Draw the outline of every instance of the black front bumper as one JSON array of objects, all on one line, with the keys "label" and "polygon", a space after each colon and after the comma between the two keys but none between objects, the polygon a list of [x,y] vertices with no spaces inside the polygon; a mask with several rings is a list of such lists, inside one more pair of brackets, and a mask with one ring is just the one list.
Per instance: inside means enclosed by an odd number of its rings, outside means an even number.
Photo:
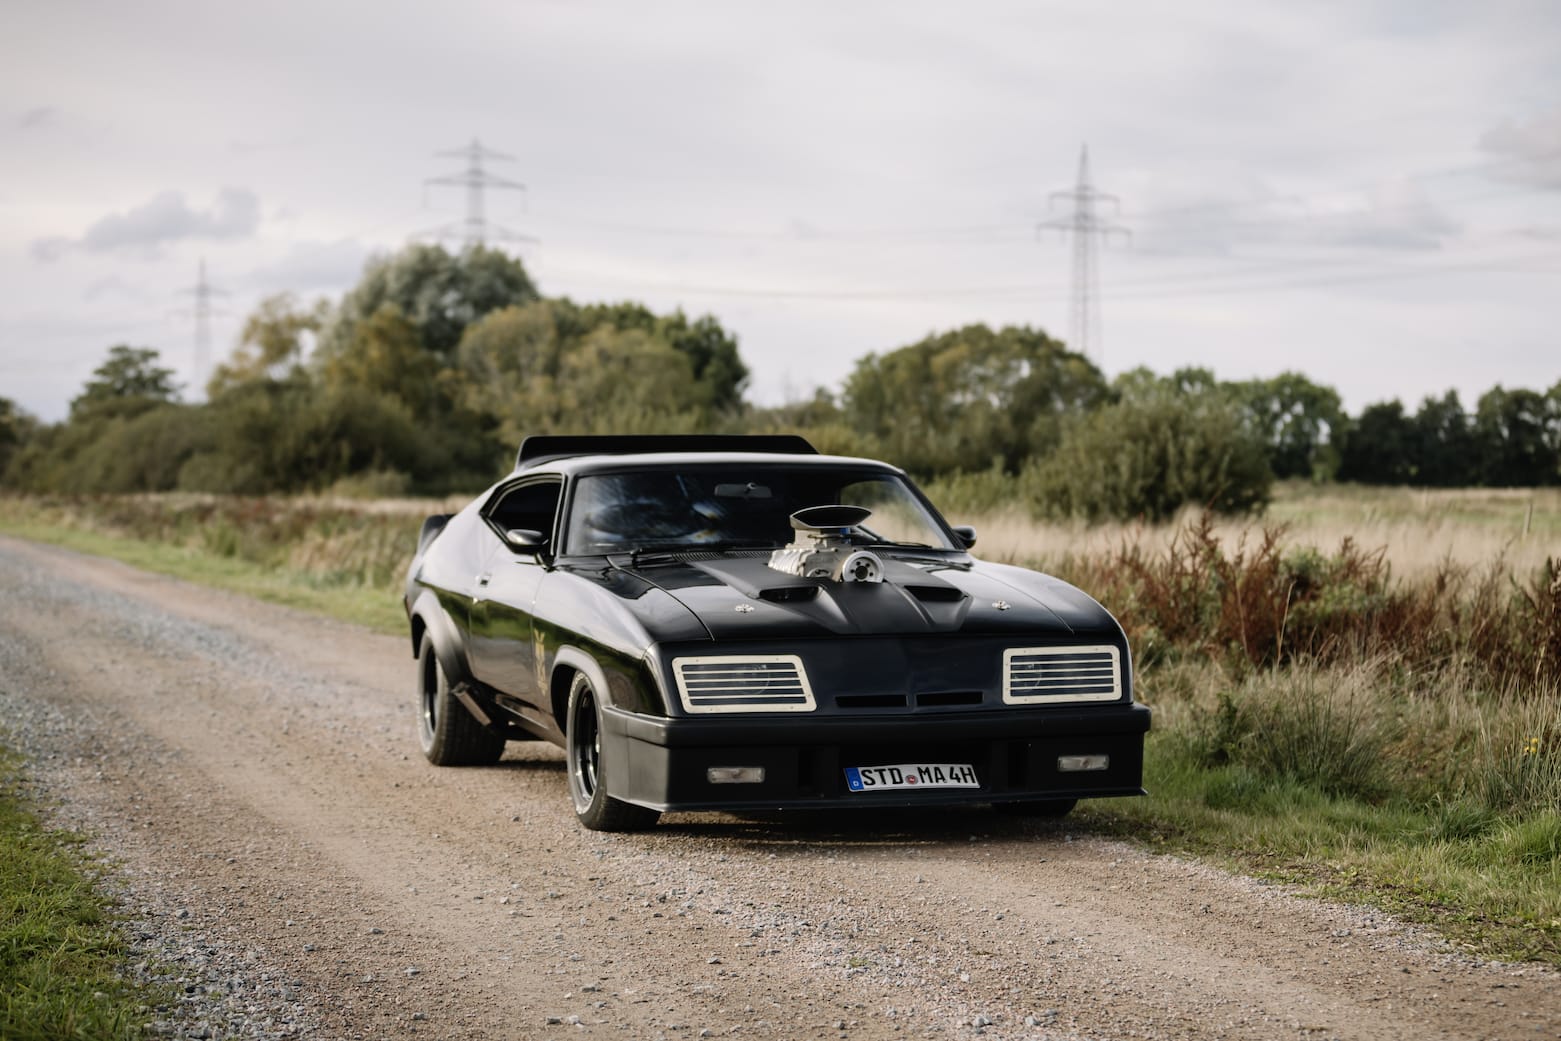
[{"label": "black front bumper", "polygon": [[[617,799],[660,810],[749,810],[962,804],[1088,798],[1142,794],[1142,746],[1151,721],[1148,707],[1116,703],[1075,708],[1015,709],[915,717],[763,717],[653,718],[611,709],[604,711],[603,739],[610,771],[609,790]],[[853,792],[847,787],[846,768],[920,763],[973,765],[980,788],[922,788]],[[763,767],[761,783],[717,784],[706,777],[711,767]],[[1060,756],[1103,756],[1110,762],[1106,769],[1067,773],[1058,768]]]}]

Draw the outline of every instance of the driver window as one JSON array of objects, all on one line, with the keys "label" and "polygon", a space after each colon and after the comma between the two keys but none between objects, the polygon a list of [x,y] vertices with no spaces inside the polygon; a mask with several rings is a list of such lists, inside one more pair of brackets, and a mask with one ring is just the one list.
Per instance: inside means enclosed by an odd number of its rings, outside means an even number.
[{"label": "driver window", "polygon": [[561,486],[559,482],[547,481],[523,485],[507,492],[488,511],[488,520],[502,532],[515,529],[527,529],[540,532],[551,542]]}]

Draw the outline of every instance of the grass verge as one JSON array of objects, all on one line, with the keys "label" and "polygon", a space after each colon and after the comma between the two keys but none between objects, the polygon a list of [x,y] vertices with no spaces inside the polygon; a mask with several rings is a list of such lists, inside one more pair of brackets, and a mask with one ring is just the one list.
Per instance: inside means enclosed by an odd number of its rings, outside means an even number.
[{"label": "grass verge", "polygon": [[0,1036],[11,1041],[58,1041],[62,1039],[131,1039],[141,1037],[160,996],[136,987],[123,977],[128,952],[110,903],[94,887],[91,864],[79,848],[79,838],[43,827],[25,799],[20,762],[13,754],[0,747]]},{"label": "grass verge", "polygon": [[1527,815],[1501,815],[1466,802],[1419,802],[1397,798],[1374,804],[1354,796],[1332,795],[1296,778],[1265,776],[1238,765],[1211,769],[1188,759],[1175,732],[1152,733],[1146,752],[1146,798],[1089,802],[1076,812],[1079,820],[1095,829],[1164,850],[1196,854],[1255,877],[1296,885],[1303,893],[1354,904],[1365,903],[1428,926],[1468,952],[1480,956],[1561,964],[1561,815],[1552,807]]},{"label": "grass verge", "polygon": [[385,584],[340,583],[305,571],[211,551],[202,547],[150,541],[140,537],[62,525],[14,515],[0,514],[0,533],[118,560],[141,569],[356,623],[383,632],[400,634],[406,627],[406,617],[396,591]]}]

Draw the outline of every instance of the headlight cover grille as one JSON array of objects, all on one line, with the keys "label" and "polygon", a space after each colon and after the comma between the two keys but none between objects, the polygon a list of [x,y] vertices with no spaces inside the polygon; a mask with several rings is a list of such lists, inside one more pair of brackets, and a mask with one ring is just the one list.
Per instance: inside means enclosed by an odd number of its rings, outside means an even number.
[{"label": "headlight cover grille", "polygon": [[1005,703],[1026,705],[1050,703],[1116,701],[1122,697],[1121,652],[1115,645],[1082,645],[1020,648],[1011,648],[1004,652],[1003,699]]},{"label": "headlight cover grille", "polygon": [[758,712],[811,712],[816,705],[801,658],[794,655],[681,656],[672,660],[672,667],[683,709],[692,714]]}]

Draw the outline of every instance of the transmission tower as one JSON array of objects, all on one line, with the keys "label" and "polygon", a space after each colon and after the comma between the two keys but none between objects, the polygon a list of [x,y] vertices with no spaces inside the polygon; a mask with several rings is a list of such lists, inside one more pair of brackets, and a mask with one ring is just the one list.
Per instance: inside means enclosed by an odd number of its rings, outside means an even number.
[{"label": "transmission tower", "polygon": [[465,148],[433,153],[437,157],[454,157],[467,159],[464,171],[424,180],[425,186],[436,185],[463,186],[466,190],[466,215],[464,223],[447,224],[429,233],[438,238],[461,238],[466,246],[482,245],[489,237],[523,241],[534,240],[487,221],[485,214],[485,191],[490,188],[526,191],[523,184],[495,175],[484,167],[485,161],[514,161],[514,157],[484,147],[475,137]]},{"label": "transmission tower", "polygon": [[1096,191],[1091,179],[1088,149],[1086,144],[1081,151],[1076,185],[1071,191],[1055,192],[1050,196],[1051,206],[1061,202],[1072,203],[1072,215],[1043,223],[1038,228],[1060,230],[1072,237],[1073,257],[1069,347],[1103,366],[1104,352],[1099,311],[1099,279],[1096,252],[1097,240],[1109,240],[1112,235],[1130,236],[1128,229],[1105,221],[1097,213],[1097,204],[1104,204],[1119,212],[1120,202],[1116,196]]},{"label": "transmission tower", "polygon": [[180,290],[180,294],[193,296],[193,305],[190,311],[178,313],[181,317],[194,319],[194,332],[193,385],[198,394],[204,386],[209,364],[211,335],[210,322],[213,315],[223,313],[212,309],[212,298],[230,296],[227,291],[213,286],[208,282],[205,261],[202,257],[199,262],[197,283],[193,286]]}]

